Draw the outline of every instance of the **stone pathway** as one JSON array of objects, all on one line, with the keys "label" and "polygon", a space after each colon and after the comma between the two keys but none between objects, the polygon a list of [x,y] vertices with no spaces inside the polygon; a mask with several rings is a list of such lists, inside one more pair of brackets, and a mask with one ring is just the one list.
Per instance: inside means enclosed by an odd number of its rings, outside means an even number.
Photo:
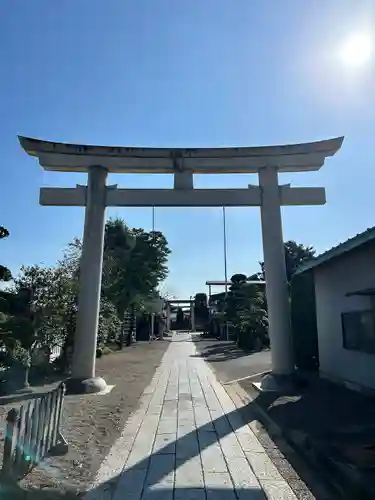
[{"label": "stone pathway", "polygon": [[124,431],[99,471],[95,487],[85,496],[86,500],[237,500],[295,500],[296,496],[282,477],[249,427],[245,425],[238,410],[206,362],[201,357],[194,357],[196,350],[189,334],[181,333],[175,335],[150,385],[144,392],[139,409],[128,421]]}]

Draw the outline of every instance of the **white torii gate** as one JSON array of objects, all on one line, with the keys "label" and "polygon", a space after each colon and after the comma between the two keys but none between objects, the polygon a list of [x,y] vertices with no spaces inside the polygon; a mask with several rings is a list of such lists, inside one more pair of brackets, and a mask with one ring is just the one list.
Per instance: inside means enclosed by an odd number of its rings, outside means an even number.
[{"label": "white torii gate", "polygon": [[[71,378],[66,388],[72,392],[96,392],[105,389],[106,384],[103,379],[95,377],[95,364],[102,267],[105,215],[106,206],[172,207],[239,206],[260,206],[261,220],[272,365],[272,374],[264,382],[264,388],[274,388],[279,382],[290,378],[294,371],[289,304],[285,264],[280,205],[323,205],[325,201],[325,188],[292,188],[288,185],[278,185],[278,173],[320,170],[327,156],[333,156],[341,147],[343,137],[317,142],[283,146],[185,149],[179,148],[139,148],[75,145],[43,141],[19,136],[20,144],[28,154],[38,158],[40,164],[45,170],[88,173],[88,185],[71,188],[40,188],[40,204],[59,206],[86,206],[78,303],[78,310]],[[174,175],[174,189],[120,189],[115,186],[106,186],[107,173],[169,173]],[[244,189],[194,189],[193,173],[203,174],[259,173],[259,186],[250,185]]]}]

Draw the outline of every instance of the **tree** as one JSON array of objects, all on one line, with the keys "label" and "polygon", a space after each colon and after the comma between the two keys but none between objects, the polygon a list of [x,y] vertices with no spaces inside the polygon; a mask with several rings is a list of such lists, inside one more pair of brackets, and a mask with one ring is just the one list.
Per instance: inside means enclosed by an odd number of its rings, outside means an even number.
[{"label": "tree", "polygon": [[229,289],[225,311],[226,320],[232,325],[237,334],[237,342],[240,347],[252,349],[258,346],[263,346],[268,344],[267,326],[268,326],[264,292],[256,285],[246,283],[246,276],[241,274],[236,274],[231,278],[232,284]]},{"label": "tree", "polygon": [[209,311],[208,306],[207,295],[204,293],[198,293],[195,295],[194,306],[194,311],[196,324],[200,324],[200,325],[205,327],[207,323],[209,316]]},{"label": "tree", "polygon": [[[9,281],[13,278],[9,269],[2,265],[0,265],[0,281]],[[9,231],[5,228],[2,226],[0,226],[0,240],[9,236]]]},{"label": "tree", "polygon": [[[301,264],[306,261],[312,259],[315,255],[315,249],[310,246],[306,246],[302,244],[299,244],[292,240],[290,240],[284,243],[285,255],[286,270],[288,283],[290,283],[293,276],[296,271]],[[265,279],[264,266],[264,262],[260,262],[261,269],[261,273],[258,273],[258,277],[261,279]]]},{"label": "tree", "polygon": [[45,268],[37,266],[22,267],[20,275],[14,279],[14,286],[5,294],[5,310],[7,317],[0,325],[4,340],[8,348],[12,351],[13,355],[25,370],[25,387],[29,386],[28,373],[34,352],[38,349],[46,349],[49,353],[55,346],[62,346],[67,333],[66,322],[70,305],[71,285],[70,276],[66,273],[66,269],[60,266],[53,268]]},{"label": "tree", "polygon": [[121,320],[123,320],[128,309],[143,309],[143,304],[153,298],[158,285],[166,278],[168,271],[167,262],[170,252],[166,239],[162,233],[157,231],[146,232],[142,229],[129,229],[121,218],[108,219],[105,229],[102,289],[102,295],[114,304]]}]

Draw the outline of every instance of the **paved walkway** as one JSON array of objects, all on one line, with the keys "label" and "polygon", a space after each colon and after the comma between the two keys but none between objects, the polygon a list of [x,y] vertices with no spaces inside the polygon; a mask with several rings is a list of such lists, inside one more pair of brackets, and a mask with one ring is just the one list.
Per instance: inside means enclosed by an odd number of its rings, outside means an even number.
[{"label": "paved walkway", "polygon": [[86,495],[86,500],[103,499],[108,500],[253,500],[296,500],[295,495],[275,467],[249,427],[245,425],[239,412],[205,361],[199,357],[194,357],[196,350],[189,334],[181,333],[175,335],[150,385],[145,391],[140,402],[140,408],[128,421],[124,431],[100,469],[94,489]]}]

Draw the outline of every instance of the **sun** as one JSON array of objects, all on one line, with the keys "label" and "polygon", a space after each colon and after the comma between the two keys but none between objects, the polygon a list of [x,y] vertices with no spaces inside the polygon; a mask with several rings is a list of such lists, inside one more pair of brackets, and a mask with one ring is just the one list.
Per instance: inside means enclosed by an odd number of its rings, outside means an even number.
[{"label": "sun", "polygon": [[341,58],[344,63],[349,66],[362,66],[369,62],[374,51],[374,42],[369,35],[355,35],[350,38],[347,41],[343,46],[341,50]]}]

